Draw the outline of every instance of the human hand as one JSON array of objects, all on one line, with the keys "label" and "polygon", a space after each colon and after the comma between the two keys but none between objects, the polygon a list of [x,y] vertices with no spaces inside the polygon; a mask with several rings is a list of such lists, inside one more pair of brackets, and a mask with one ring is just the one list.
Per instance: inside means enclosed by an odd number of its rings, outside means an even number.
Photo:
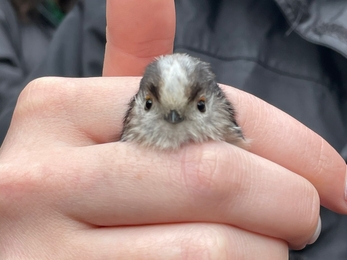
[{"label": "human hand", "polygon": [[[254,254],[260,259],[287,259],[287,241],[294,247],[300,247],[307,243],[316,228],[319,208],[319,200],[315,189],[302,175],[316,185],[325,204],[339,211],[346,212],[343,197],[343,186],[340,180],[344,178],[345,166],[341,164],[340,158],[326,142],[287,115],[246,93],[230,88],[225,89],[239,112],[239,121],[248,137],[253,139],[250,153],[225,143],[208,143],[201,145],[188,145],[177,153],[151,153],[131,143],[112,142],[118,140],[127,103],[138,87],[139,78],[67,79],[49,78],[32,82],[20,96],[11,127],[0,152],[0,250],[2,258],[51,259],[107,259],[111,258],[138,259],[175,259],[190,258],[203,259],[207,256],[213,259],[254,259]],[[115,61],[108,46],[105,64],[105,75],[108,68],[111,73]],[[134,61],[131,74],[139,74],[143,66]],[[317,185],[328,180],[331,186]],[[324,148],[322,152],[315,150],[317,146]],[[319,159],[327,156],[331,159],[327,161]],[[333,172],[336,179],[330,178]],[[301,151],[308,151],[301,156]]]},{"label": "human hand", "polygon": [[[250,152],[254,153],[272,161],[302,176],[311,182],[319,192],[322,205],[334,211],[341,213],[346,213],[346,195],[345,180],[346,164],[333,148],[321,138],[292,118],[288,119],[288,116],[275,118],[276,114],[271,106],[265,106],[264,111],[258,111],[265,116],[260,118],[253,109],[258,109],[255,103],[253,107],[252,102],[260,103],[252,98],[248,100],[239,100],[239,105],[245,110],[243,115],[247,116],[247,121],[256,122],[257,131],[252,132],[256,137],[251,146]],[[147,28],[142,31],[138,29],[135,21],[120,33],[116,33],[121,29],[120,25],[133,19],[134,9],[133,5],[137,7],[136,17],[139,17],[139,21],[144,21],[151,14],[142,11],[143,7],[140,1],[134,0],[126,8],[131,15],[125,15],[119,20],[126,21],[117,23],[113,19],[119,19],[109,13],[109,21],[113,21],[113,33],[109,33],[110,38],[119,39],[108,41],[109,59],[106,59],[104,72],[105,76],[141,75],[145,66],[156,56],[170,52],[173,40],[174,11],[167,8],[172,4],[168,1],[156,10],[168,7],[160,13],[166,17],[165,22],[157,22],[155,18],[149,22]],[[119,70],[118,60],[124,60],[119,64],[137,64],[130,73]],[[227,87],[225,91],[230,93],[230,98],[235,104],[238,90]],[[122,41],[126,37],[116,37],[126,33],[127,30],[133,32],[131,41],[126,40]],[[114,1],[109,4],[113,6],[109,10],[117,9],[122,1]],[[271,126],[266,123],[269,119],[277,121],[277,126]],[[304,156],[298,153],[299,150],[305,152],[309,149],[310,155]],[[297,137],[298,143],[292,143],[293,136]],[[294,128],[288,128],[286,124],[293,124]],[[280,135],[278,139],[272,138],[272,135]],[[306,148],[305,143],[311,143]],[[110,58],[118,56],[118,59]],[[301,127],[297,133],[297,127]],[[158,24],[163,25],[158,28]],[[241,121],[242,115],[239,115]]]}]

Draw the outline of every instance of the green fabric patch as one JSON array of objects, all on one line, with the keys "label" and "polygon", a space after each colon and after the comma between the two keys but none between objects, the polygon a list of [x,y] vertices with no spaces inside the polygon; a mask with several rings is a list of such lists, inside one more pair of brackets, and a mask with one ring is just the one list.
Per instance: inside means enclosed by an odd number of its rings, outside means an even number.
[{"label": "green fabric patch", "polygon": [[38,6],[38,10],[41,15],[50,22],[53,26],[57,27],[65,17],[65,13],[64,13],[56,2],[57,1],[51,0],[45,0],[42,4]]}]

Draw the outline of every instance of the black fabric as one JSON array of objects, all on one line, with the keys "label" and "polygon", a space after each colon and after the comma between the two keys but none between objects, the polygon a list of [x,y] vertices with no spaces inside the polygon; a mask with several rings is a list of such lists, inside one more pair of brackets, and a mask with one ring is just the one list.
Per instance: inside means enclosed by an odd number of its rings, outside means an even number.
[{"label": "black fabric", "polygon": [[[186,52],[211,63],[219,82],[234,86],[254,94],[290,114],[321,135],[338,151],[347,158],[347,50],[346,46],[347,6],[343,1],[305,0],[245,0],[241,1],[223,0],[176,0],[177,24],[175,43],[175,52]],[[100,0],[80,1],[57,30],[39,67],[28,73],[23,68],[23,57],[17,54],[20,47],[19,35],[20,26],[2,3],[7,1],[0,0],[0,130],[1,140],[6,132],[14,105],[19,92],[29,80],[48,75],[85,77],[101,75],[105,41],[105,2]],[[305,259],[324,260],[328,259],[337,260],[347,259],[347,218],[322,208],[322,234],[316,243],[297,253]]]}]

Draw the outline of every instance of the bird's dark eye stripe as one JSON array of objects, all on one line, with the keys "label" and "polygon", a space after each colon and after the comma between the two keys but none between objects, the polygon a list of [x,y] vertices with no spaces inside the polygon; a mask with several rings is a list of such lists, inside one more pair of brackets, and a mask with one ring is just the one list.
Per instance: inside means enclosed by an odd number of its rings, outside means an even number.
[{"label": "bird's dark eye stripe", "polygon": [[191,87],[191,92],[189,96],[189,101],[195,100],[195,99],[202,90],[202,87],[198,84],[196,84]]},{"label": "bird's dark eye stripe", "polygon": [[158,86],[157,88],[154,84],[150,84],[149,88],[148,88],[149,90],[156,99],[158,100],[160,99],[158,90]]}]

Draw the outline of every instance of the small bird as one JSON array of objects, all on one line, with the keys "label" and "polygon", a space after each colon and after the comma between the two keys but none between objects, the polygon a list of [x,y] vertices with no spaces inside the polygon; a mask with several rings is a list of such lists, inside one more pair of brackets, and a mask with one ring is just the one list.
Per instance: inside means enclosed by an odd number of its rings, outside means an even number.
[{"label": "small bird", "polygon": [[129,104],[129,108],[124,119],[124,127],[120,140],[135,142],[146,147],[152,147],[162,150],[174,150],[189,142],[203,142],[209,140],[225,141],[243,148],[247,147],[248,143],[235,119],[235,109],[216,82],[214,73],[212,72],[210,64],[185,54],[176,53],[159,57],[147,66],[138,91]]}]

